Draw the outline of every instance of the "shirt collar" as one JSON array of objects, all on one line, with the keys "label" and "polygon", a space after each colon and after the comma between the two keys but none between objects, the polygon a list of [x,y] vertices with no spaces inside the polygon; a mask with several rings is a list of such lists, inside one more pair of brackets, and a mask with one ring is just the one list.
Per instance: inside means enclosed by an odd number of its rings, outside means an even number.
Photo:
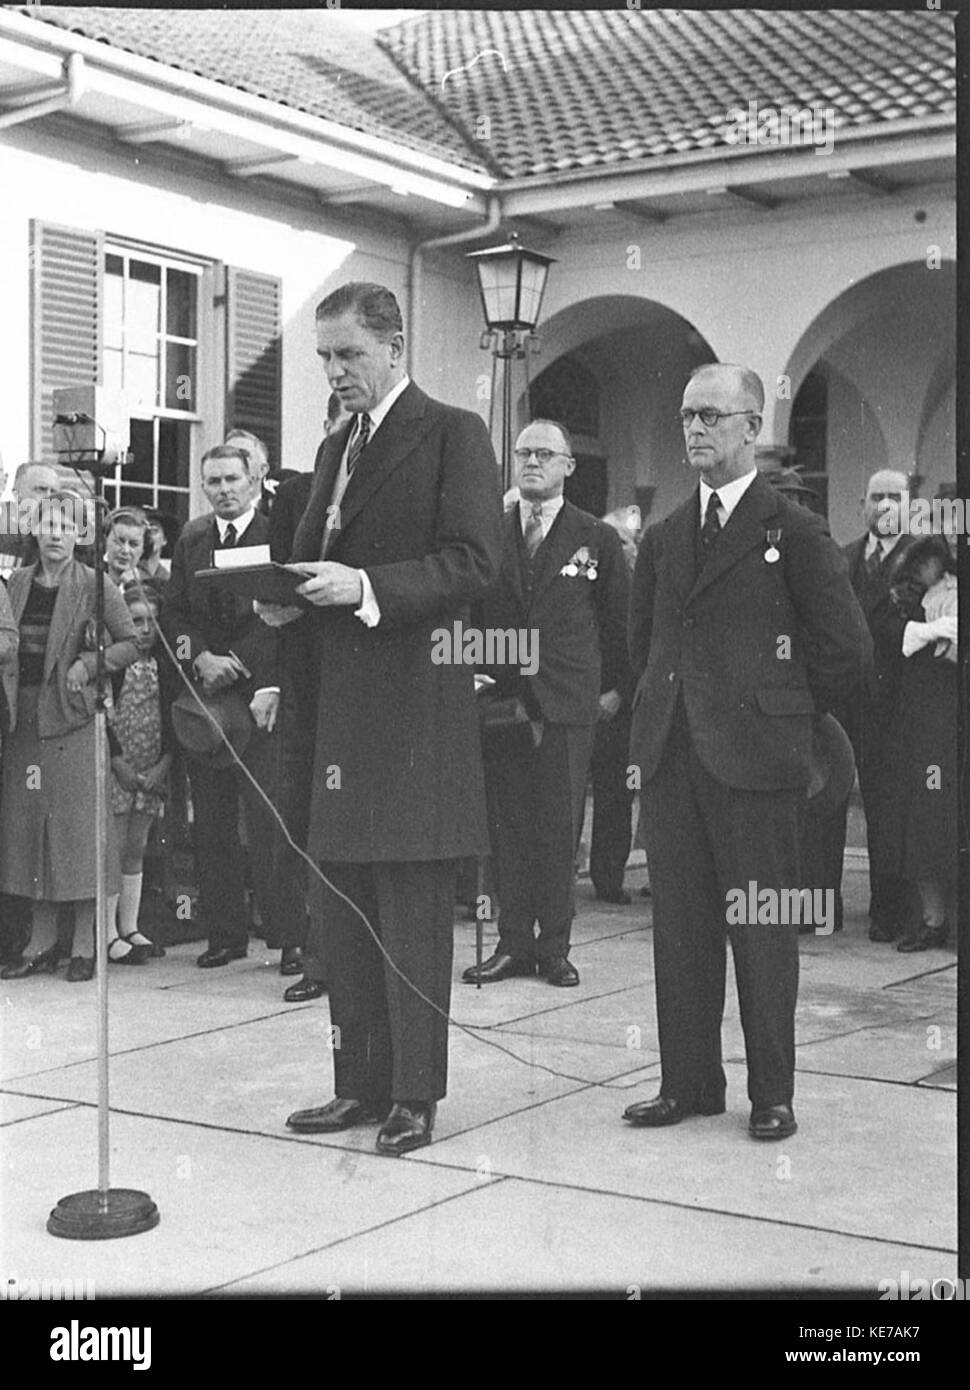
[{"label": "shirt collar", "polygon": [[715,489],[711,488],[703,478],[700,481],[700,504],[701,520],[703,524],[709,499],[712,492],[716,490],[720,508],[729,518],[745,493],[758,474],[758,470],[756,466],[747,473]]},{"label": "shirt collar", "polygon": [[[541,518],[544,524],[550,523],[557,516],[563,505],[564,501],[563,493],[561,493],[554,497],[540,500]],[[533,500],[520,497],[519,504],[520,517],[523,527],[533,511]]]},{"label": "shirt collar", "polygon": [[410,377],[406,374],[401,381],[394,386],[390,390],[374,408],[368,412],[371,421],[370,438],[375,433],[394,404],[410,383]]},{"label": "shirt collar", "polygon": [[[239,539],[249,526],[255,515],[255,505],[251,504],[239,517],[232,519],[231,523],[234,527],[238,544]],[[215,516],[220,543],[224,543],[226,530],[231,521]]]},{"label": "shirt collar", "polygon": [[869,558],[878,547],[883,558],[889,555],[901,539],[902,533],[898,532],[894,535],[882,536],[869,532],[865,552],[865,558]]}]

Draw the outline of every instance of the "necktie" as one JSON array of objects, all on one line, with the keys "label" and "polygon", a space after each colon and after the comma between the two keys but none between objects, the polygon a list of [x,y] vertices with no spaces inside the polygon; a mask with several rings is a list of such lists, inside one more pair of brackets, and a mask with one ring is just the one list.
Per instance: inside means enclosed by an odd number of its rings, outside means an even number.
[{"label": "necktie", "polygon": [[352,475],[362,453],[368,442],[372,423],[369,414],[363,413],[357,416],[358,427],[348,455],[347,464],[347,472],[348,482]]},{"label": "necktie", "polygon": [[530,514],[527,519],[524,534],[524,540],[527,552],[530,558],[534,556],[543,538],[541,517],[542,513],[541,503],[532,503]]},{"label": "necktie", "polygon": [[221,548],[225,548],[234,547],[237,543],[237,533],[233,523],[230,521],[227,525],[221,543]]},{"label": "necktie", "polygon": [[709,497],[701,530],[702,551],[705,556],[709,553],[714,542],[722,529],[718,511],[720,500],[718,493],[714,490]]},{"label": "necktie", "polygon": [[866,569],[869,576],[873,576],[877,574],[881,568],[882,560],[882,550],[880,545],[877,540],[876,545],[869,556],[866,561]]}]

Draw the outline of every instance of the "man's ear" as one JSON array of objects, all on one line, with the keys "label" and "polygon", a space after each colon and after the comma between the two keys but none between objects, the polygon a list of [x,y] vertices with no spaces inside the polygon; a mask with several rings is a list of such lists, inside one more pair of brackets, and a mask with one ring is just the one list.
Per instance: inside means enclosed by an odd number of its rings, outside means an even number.
[{"label": "man's ear", "polygon": [[405,343],[403,334],[399,332],[393,335],[388,341],[389,345],[391,349],[392,363],[396,366],[403,356],[405,351]]},{"label": "man's ear", "polygon": [[754,441],[760,434],[763,422],[762,416],[758,413],[752,412],[747,418],[747,424],[748,428],[751,432],[749,437],[750,441]]},{"label": "man's ear", "polygon": [[564,475],[568,476],[572,475],[575,470],[576,463],[574,457],[568,457],[565,462]]}]

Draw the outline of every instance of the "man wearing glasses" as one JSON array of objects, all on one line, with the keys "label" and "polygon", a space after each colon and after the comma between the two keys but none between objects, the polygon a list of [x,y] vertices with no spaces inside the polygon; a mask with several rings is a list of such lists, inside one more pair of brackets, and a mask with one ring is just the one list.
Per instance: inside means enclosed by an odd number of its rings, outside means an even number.
[{"label": "man wearing glasses", "polygon": [[747,1063],[751,1137],[779,1141],[794,1133],[794,1021],[798,976],[798,926],[777,912],[760,920],[727,911],[732,890],[771,889],[778,904],[784,891],[800,888],[798,841],[808,782],[813,713],[825,711],[860,682],[872,651],[867,625],[848,580],[847,565],[820,518],[784,498],[758,473],[754,458],[765,394],[759,377],[747,368],[720,363],[697,368],[686,386],[681,413],[687,460],[699,483],[685,503],[644,534],[633,579],[629,639],[635,680],[630,761],[639,767],[653,905],[656,994],[662,1072],[659,1096],[628,1107],[623,1116],[633,1125],[656,1127],[726,1110],[720,1033],[724,1002],[727,935],[731,937]]},{"label": "man wearing glasses", "polygon": [[499,940],[495,953],[480,966],[464,971],[465,983],[490,983],[514,976],[539,976],[553,986],[578,986],[579,974],[569,958],[575,854],[596,720],[615,717],[628,686],[625,627],[630,578],[616,530],[563,500],[564,482],[576,467],[566,429],[554,421],[535,420],[519,435],[514,452],[519,499],[504,517],[503,553],[498,579],[473,616],[481,632],[530,632],[539,659],[531,671],[512,663],[483,668],[496,684],[478,698],[520,705],[528,721],[490,731],[486,721],[485,766],[500,896]]}]

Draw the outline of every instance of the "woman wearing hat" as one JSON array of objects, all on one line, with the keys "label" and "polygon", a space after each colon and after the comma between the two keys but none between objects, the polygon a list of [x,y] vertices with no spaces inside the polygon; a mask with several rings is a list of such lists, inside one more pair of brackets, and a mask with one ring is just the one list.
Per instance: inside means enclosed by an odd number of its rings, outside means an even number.
[{"label": "woman wearing hat", "polygon": [[903,669],[898,700],[887,749],[890,761],[886,811],[887,845],[899,866],[899,875],[917,884],[922,906],[922,921],[896,945],[900,952],[916,952],[942,946],[947,940],[946,906],[956,882],[958,833],[956,788],[957,768],[957,583],[950,549],[944,536],[934,535],[917,540],[900,555],[892,575],[891,594],[898,609],[908,620],[902,638]]},{"label": "woman wearing hat", "polygon": [[[10,607],[19,632],[19,658],[14,679],[7,686],[11,731],[4,752],[0,798],[0,891],[31,899],[35,905],[33,943],[40,951],[2,972],[3,979],[54,972],[63,957],[72,956],[67,978],[74,983],[93,977],[96,855],[95,821],[92,812],[95,753],[94,724],[96,653],[85,649],[86,630],[95,613],[95,572],[76,561],[76,496],[60,491],[43,504],[35,529],[38,560],[13,572],[9,582]],[[135,629],[123,600],[115,586],[106,583],[104,597],[106,633],[105,663],[109,672],[123,668],[136,659]],[[56,939],[55,903],[74,903],[74,941]],[[109,844],[107,892],[117,891],[115,857]]]}]

